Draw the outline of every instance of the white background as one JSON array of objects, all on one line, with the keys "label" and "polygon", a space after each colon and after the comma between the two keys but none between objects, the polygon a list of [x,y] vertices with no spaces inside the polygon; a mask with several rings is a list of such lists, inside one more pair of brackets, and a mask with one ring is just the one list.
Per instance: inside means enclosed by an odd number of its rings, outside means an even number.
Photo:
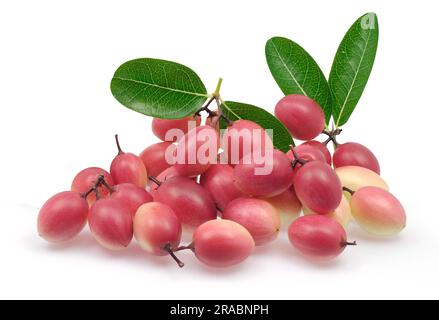
[{"label": "white background", "polygon": [[[439,298],[439,264],[438,159],[436,126],[438,122],[438,86],[437,1],[292,1],[49,1],[3,1],[0,5],[0,113],[1,148],[0,167],[0,298],[189,298],[230,299],[361,298]],[[375,10],[380,20],[380,43],[376,63],[367,88],[341,139],[360,142],[370,147],[380,159],[383,175],[408,212],[408,228],[399,236],[390,240],[372,239],[356,228],[350,229],[350,239],[359,241],[360,246],[348,249],[337,261],[322,265],[310,263],[297,255],[283,234],[273,245],[260,249],[242,265],[228,270],[213,270],[200,265],[189,253],[181,255],[187,266],[180,270],[170,259],[147,256],[134,244],[126,251],[119,253],[108,252],[95,245],[87,229],[77,240],[62,246],[49,245],[36,235],[36,219],[39,207],[52,194],[69,188],[73,175],[86,166],[108,166],[115,153],[113,134],[119,133],[124,149],[137,153],[156,140],[150,132],[150,119],[124,108],[112,97],[109,86],[113,72],[124,61],[140,57],[154,57],[178,61],[194,69],[212,92],[219,76],[224,78],[222,93],[224,98],[263,106],[272,111],[281,94],[267,68],[264,53],[265,40],[279,34],[297,41],[311,53],[328,75],[335,51],[347,28],[361,15]]]}]

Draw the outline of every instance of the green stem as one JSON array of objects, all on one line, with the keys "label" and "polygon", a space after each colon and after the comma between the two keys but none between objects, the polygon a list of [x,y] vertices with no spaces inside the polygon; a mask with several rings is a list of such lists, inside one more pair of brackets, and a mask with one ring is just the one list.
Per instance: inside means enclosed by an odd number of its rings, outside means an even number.
[{"label": "green stem", "polygon": [[222,78],[219,78],[216,88],[213,94],[213,97],[217,97],[216,98],[220,97],[220,91],[223,80]]}]

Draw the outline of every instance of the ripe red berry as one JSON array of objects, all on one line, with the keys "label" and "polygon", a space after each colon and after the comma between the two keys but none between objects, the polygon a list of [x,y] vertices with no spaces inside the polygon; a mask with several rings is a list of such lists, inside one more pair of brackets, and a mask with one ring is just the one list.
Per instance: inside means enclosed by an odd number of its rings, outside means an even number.
[{"label": "ripe red berry", "polygon": [[73,238],[82,231],[87,221],[88,212],[89,208],[86,200],[78,192],[67,191],[56,194],[52,197],[44,204],[39,213],[38,220],[38,232],[41,237],[50,242],[54,242],[55,243],[67,241]]},{"label": "ripe red berry", "polygon": [[268,202],[264,200],[252,198],[238,198],[229,203],[222,214],[222,218],[236,222],[245,227],[251,234],[257,246],[264,245],[276,239],[280,229],[280,220],[279,215],[275,208]]},{"label": "ripe red berry", "polygon": [[320,215],[310,215],[308,216],[301,217],[291,224],[288,231],[290,241],[294,247],[307,257],[319,260],[329,260],[338,256],[343,252],[347,245],[353,245],[356,243],[348,243],[346,233],[342,226],[330,218]]},{"label": "ripe red berry", "polygon": [[169,142],[160,142],[152,145],[146,148],[139,156],[143,162],[146,169],[148,175],[156,177],[162,172],[168,168],[172,165],[167,159],[167,155],[173,155],[176,149],[176,145]]},{"label": "ripe red berry", "polygon": [[110,172],[116,184],[127,183],[131,183],[143,188],[147,187],[146,186],[148,177],[147,172],[144,165],[142,160],[137,156],[131,153],[124,153],[121,148],[118,140],[118,136],[116,134],[116,141],[118,149],[118,155],[114,159],[111,164],[110,168]]},{"label": "ripe red berry", "polygon": [[340,180],[334,171],[326,162],[317,161],[313,161],[306,164],[298,170],[294,178],[294,187],[297,195],[302,204],[314,212],[321,214],[328,214],[334,211],[339,205],[342,199],[342,186]]},{"label": "ripe red berry", "polygon": [[186,177],[174,177],[161,182],[161,184],[153,194],[154,201],[165,204],[172,208],[183,225],[189,227],[196,227],[209,220],[215,219],[217,216],[217,211],[214,203],[208,192],[201,186],[192,180]]},{"label": "ripe red berry", "polygon": [[173,253],[172,250],[178,247],[181,239],[182,229],[180,221],[172,209],[168,206],[164,204],[156,202],[149,202],[151,203],[144,204],[139,208],[134,219],[134,234],[142,249],[152,254],[159,256],[164,256],[170,254],[176,260],[181,268],[184,264],[176,258]]},{"label": "ripe red berry", "polygon": [[267,154],[263,156],[259,153],[253,154],[248,154],[242,158],[241,163],[235,166],[234,171],[235,181],[238,188],[245,194],[249,196],[260,197],[270,197],[278,195],[290,188],[293,183],[294,174],[291,163],[286,154],[278,150],[273,150],[272,156]]},{"label": "ripe red berry", "polygon": [[140,206],[145,203],[152,202],[153,199],[150,193],[143,188],[141,188],[133,184],[129,183],[124,183],[115,186],[111,194],[111,199],[115,199],[121,202],[128,207],[133,217]]},{"label": "ripe red berry", "polygon": [[111,250],[119,250],[128,246],[132,240],[133,234],[133,220],[132,215],[128,207],[120,201],[115,199],[108,198],[97,201],[90,209],[88,220],[91,232],[96,240],[104,247]]},{"label": "ripe red berry", "polygon": [[374,154],[370,150],[364,146],[358,143],[349,143],[338,145],[334,153],[333,160],[334,166],[335,168],[347,166],[357,166],[366,168],[373,171],[379,175],[380,173],[380,166],[378,161]]},{"label": "ripe red berry", "polygon": [[314,100],[302,95],[292,94],[294,95],[289,95],[281,99],[275,107],[275,115],[285,126],[296,139],[303,140],[311,140],[318,136],[323,131],[325,124],[325,117],[322,109]]},{"label": "ripe red berry", "polygon": [[253,251],[255,244],[253,239],[249,232],[242,226],[235,222],[227,220],[212,220],[200,225],[195,231],[193,235],[193,246],[196,257],[205,264],[212,267],[228,267],[240,263],[246,259]]},{"label": "ripe red berry", "polygon": [[[100,176],[102,176],[110,187],[114,185],[113,179],[109,173],[103,169],[96,167],[91,167],[83,170],[77,174],[73,180],[71,187],[71,191],[81,194],[86,193],[93,186]],[[100,185],[97,189],[100,198],[106,198],[109,194],[109,190],[104,186]],[[92,193],[87,197],[87,201],[90,206],[96,201],[96,193]]]},{"label": "ripe red berry", "polygon": [[215,164],[210,167],[205,173],[201,175],[200,180],[200,184],[208,191],[218,208],[223,210],[227,205],[231,201],[244,195],[236,186],[234,180],[234,170],[230,165],[226,164]]},{"label": "ripe red berry", "polygon": [[200,126],[188,132],[178,143],[175,155],[176,156],[174,168],[183,176],[195,176],[203,173],[213,164],[217,162],[218,151],[219,147],[219,137],[217,131],[213,128],[209,126]]},{"label": "ripe red berry", "polygon": [[224,150],[224,156],[229,164],[236,165],[245,155],[253,153],[260,153],[264,156],[265,150],[273,150],[273,144],[271,138],[261,126],[254,122],[247,120],[239,120],[232,123],[225,131],[222,138],[222,146]]}]

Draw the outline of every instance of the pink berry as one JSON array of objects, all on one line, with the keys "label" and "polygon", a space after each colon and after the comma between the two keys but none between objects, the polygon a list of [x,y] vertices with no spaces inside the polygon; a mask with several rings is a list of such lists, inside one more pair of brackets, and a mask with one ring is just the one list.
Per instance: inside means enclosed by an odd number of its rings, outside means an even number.
[{"label": "pink berry", "polygon": [[400,202],[397,198],[387,191],[377,187],[364,187],[355,192],[351,199],[351,204],[352,214],[358,224],[367,231],[372,234],[383,236],[391,236],[400,233],[406,226],[406,214],[404,209]]},{"label": "pink berry", "polygon": [[275,115],[285,126],[296,139],[303,140],[311,140],[318,136],[323,131],[325,124],[325,117],[322,109],[314,100],[302,95],[292,94],[294,95],[289,95],[281,99],[275,107]]},{"label": "pink berry", "polygon": [[[164,204],[156,202],[152,202],[141,205],[137,212],[134,221],[134,234],[142,249],[154,255],[161,256],[169,255],[174,256],[172,250],[179,246],[181,239],[182,229],[180,221],[172,209],[168,206]],[[176,259],[177,263],[182,267],[183,263]]]},{"label": "pink berry", "polygon": [[133,220],[132,215],[128,207],[121,202],[115,199],[108,198],[97,201],[90,209],[88,220],[89,222],[90,229],[95,239],[104,247],[111,250],[119,250],[128,246],[132,240],[133,234]]},{"label": "pink berry", "polygon": [[273,150],[272,156],[267,155],[263,156],[260,154],[248,154],[242,158],[241,163],[235,166],[234,171],[235,181],[238,188],[245,194],[249,196],[260,197],[270,197],[278,195],[290,188],[293,183],[293,179],[294,175],[290,160],[288,158],[284,153],[278,150]]},{"label": "pink berry", "polygon": [[115,199],[121,202],[128,207],[133,217],[140,206],[145,203],[154,201],[150,193],[143,188],[141,188],[133,184],[129,183],[124,183],[115,186],[111,196],[112,199]]},{"label": "pink berry", "polygon": [[198,259],[205,264],[212,267],[228,267],[240,263],[246,259],[253,251],[255,244],[253,239],[249,232],[242,226],[235,222],[227,220],[212,220],[203,224],[196,229],[193,235],[193,245],[195,254]]},{"label": "pink berry", "polygon": [[41,237],[50,242],[58,243],[70,240],[82,231],[87,221],[88,212],[89,208],[87,202],[79,193],[70,191],[69,191],[59,193],[52,197],[44,204],[39,213],[38,220],[38,231]]},{"label": "pink berry", "polygon": [[154,201],[162,203],[167,205],[173,209],[182,224],[188,227],[196,227],[209,220],[215,219],[217,216],[217,211],[214,203],[208,192],[201,186],[189,178],[183,177],[174,177],[162,182],[153,195]]},{"label": "pink berry", "polygon": [[213,128],[209,126],[200,126],[188,132],[178,143],[176,150],[176,162],[174,166],[177,171],[183,176],[195,176],[203,173],[213,164],[217,162],[217,158],[219,146],[219,137],[217,131]]},{"label": "pink berry", "polygon": [[361,144],[357,143],[349,142],[351,143],[340,144],[336,149],[334,153],[333,160],[335,168],[347,166],[357,166],[366,168],[373,171],[379,175],[380,173],[380,166],[378,161],[374,154],[367,148]]},{"label": "pink berry", "polygon": [[119,144],[118,137],[116,134],[116,141],[118,149],[118,155],[114,159],[111,164],[110,168],[110,172],[116,184],[127,183],[131,183],[143,188],[145,188],[148,179],[147,172],[143,163],[141,159],[137,156],[131,153],[124,153]]},{"label": "pink berry", "polygon": [[328,217],[320,215],[308,215],[310,216],[299,217],[289,228],[288,233],[290,241],[294,247],[307,257],[319,260],[329,260],[338,256],[343,252],[347,245],[354,244],[356,243],[348,243],[346,233],[341,225]]},{"label": "pink berry", "polygon": [[[110,186],[114,185],[113,179],[109,173],[103,169],[96,167],[91,167],[83,170],[77,174],[73,180],[71,187],[71,191],[82,194],[90,190],[90,189],[98,179],[100,175],[103,176],[106,182]],[[105,187],[101,185],[97,188],[100,198],[106,198],[109,194],[109,190]],[[90,206],[96,201],[96,197],[95,193],[91,193],[87,198],[87,201]]]},{"label": "pink berry", "polygon": [[326,162],[317,161],[313,161],[304,165],[296,174],[294,180],[294,188],[299,199],[302,204],[311,210],[319,214],[328,214],[334,211],[339,205],[342,199],[342,186],[340,180],[334,171]]},{"label": "pink berry", "polygon": [[152,145],[145,149],[139,156],[143,162],[146,169],[148,175],[156,177],[162,172],[172,165],[166,159],[167,155],[173,155],[176,149],[176,145],[169,142],[160,142]]},{"label": "pink berry", "polygon": [[222,218],[236,222],[245,227],[251,234],[257,246],[264,245],[276,239],[278,235],[280,227],[280,220],[279,215],[274,207],[268,202],[260,199],[250,198],[238,198],[229,203],[222,214]]},{"label": "pink berry", "polygon": [[233,168],[229,165],[225,164],[215,164],[210,167],[205,173],[201,175],[200,183],[209,193],[216,204],[218,208],[223,210],[227,205],[231,201],[242,196],[242,192],[236,187],[234,180],[234,172]]},{"label": "pink berry", "polygon": [[234,165],[239,163],[239,162],[245,155],[253,153],[259,153],[264,154],[266,149],[273,150],[273,144],[271,139],[264,129],[256,123],[248,120],[238,120],[229,126],[224,133],[222,139],[222,146],[224,150],[224,156],[227,159],[228,163]]}]

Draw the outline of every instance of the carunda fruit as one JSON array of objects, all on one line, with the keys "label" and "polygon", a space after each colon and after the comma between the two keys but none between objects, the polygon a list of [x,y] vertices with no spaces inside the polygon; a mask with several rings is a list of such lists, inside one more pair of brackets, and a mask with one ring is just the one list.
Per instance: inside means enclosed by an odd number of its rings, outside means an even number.
[{"label": "carunda fruit", "polygon": [[279,215],[274,207],[268,202],[264,200],[252,198],[238,198],[229,203],[222,214],[222,218],[234,221],[245,227],[251,234],[257,246],[264,245],[276,239],[280,228],[280,220]]},{"label": "carunda fruit", "polygon": [[96,240],[104,247],[111,250],[118,250],[123,249],[129,245],[133,236],[133,222],[132,215],[128,207],[121,202],[115,199],[108,198],[97,201],[90,209],[88,220],[91,232]]},{"label": "carunda fruit", "polygon": [[167,205],[156,202],[152,202],[141,205],[139,208],[134,219],[134,234],[142,249],[154,255],[160,256],[171,255],[182,268],[183,263],[176,258],[172,250],[178,247],[181,239],[182,229],[180,221],[172,209]]},{"label": "carunda fruit", "polygon": [[374,154],[367,148],[360,144],[351,142],[347,143],[341,144],[337,146],[333,156],[333,162],[335,168],[347,166],[357,166],[366,168],[373,171],[379,175],[380,173],[380,166],[378,161]]},{"label": "carunda fruit", "polygon": [[[71,191],[82,194],[87,192],[96,182],[101,175],[110,187],[114,185],[114,181],[110,174],[105,170],[101,168],[95,167],[89,167],[79,172],[74,178],[71,187]],[[109,191],[104,185],[99,185],[97,188],[97,192],[101,198],[105,198],[109,195]],[[96,201],[96,193],[92,193],[87,196],[87,201],[90,206]]]},{"label": "carunda fruit", "polygon": [[236,187],[234,180],[234,169],[230,165],[226,164],[213,164],[200,178],[200,185],[204,187],[208,191],[218,208],[222,210],[233,200],[242,196],[243,196],[242,192]]},{"label": "carunda fruit", "polygon": [[300,252],[307,257],[318,260],[330,260],[340,255],[345,249],[347,245],[354,245],[356,244],[347,242],[347,236],[345,231],[341,225],[335,221],[325,216],[319,215],[311,215],[302,217],[293,222],[289,228],[288,233],[291,244]]},{"label": "carunda fruit", "polygon": [[147,172],[143,163],[141,159],[137,156],[131,153],[127,153],[123,152],[121,148],[119,142],[117,134],[115,137],[118,149],[118,155],[114,159],[111,164],[110,169],[110,173],[112,177],[116,184],[127,183],[131,183],[143,188],[146,186],[148,177]]},{"label": "carunda fruit", "polygon": [[209,220],[215,219],[217,216],[217,211],[214,203],[208,192],[201,186],[189,178],[183,177],[174,177],[162,182],[153,195],[154,201],[162,203],[171,207],[183,225],[189,227],[196,227]]},{"label": "carunda fruit", "polygon": [[382,236],[391,236],[399,233],[406,227],[406,214],[404,209],[399,200],[389,192],[380,188],[374,187],[364,187],[355,192],[352,197],[350,202],[352,210],[352,214],[357,223],[364,229],[370,233]]},{"label": "carunda fruit", "polygon": [[278,150],[273,150],[272,155],[268,154],[263,155],[259,153],[248,154],[242,158],[240,163],[234,167],[234,174],[236,186],[245,194],[249,196],[260,197],[270,197],[278,195],[290,188],[293,183],[294,172],[291,166],[291,162],[288,158],[286,154]]},{"label": "carunda fruit", "polygon": [[302,204],[311,210],[319,214],[327,214],[333,212],[339,205],[342,199],[342,186],[340,180],[329,165],[325,162],[315,161],[307,163],[297,171],[294,180],[294,186],[297,195]]},{"label": "carunda fruit", "polygon": [[253,251],[255,244],[251,234],[242,226],[235,222],[227,220],[212,220],[200,225],[195,231],[193,235],[193,241],[192,245],[194,253],[199,260],[205,264],[212,267],[228,267],[239,263],[245,260]]},{"label": "carunda fruit", "polygon": [[291,94],[293,95],[288,95],[280,100],[275,107],[275,116],[281,121],[294,137],[300,140],[311,140],[318,136],[323,131],[325,124],[325,117],[322,108],[313,100],[303,95]]},{"label": "carunda fruit", "polygon": [[78,193],[70,191],[67,191],[56,194],[47,201],[40,210],[38,217],[38,232],[41,237],[50,242],[58,243],[69,240],[76,236],[84,227],[87,221],[89,207],[85,198]]}]

